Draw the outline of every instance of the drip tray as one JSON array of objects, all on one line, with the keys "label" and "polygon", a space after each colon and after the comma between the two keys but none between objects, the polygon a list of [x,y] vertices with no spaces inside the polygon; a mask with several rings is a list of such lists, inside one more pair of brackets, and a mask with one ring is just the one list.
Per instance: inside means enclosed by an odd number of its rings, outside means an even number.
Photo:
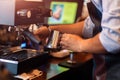
[{"label": "drip tray", "polygon": [[48,52],[37,52],[30,50],[32,51],[28,50],[20,50],[12,53],[10,53],[3,55],[0,56],[0,62],[3,62],[8,70],[13,74],[18,74],[29,71],[30,70],[37,67],[42,65],[46,63],[44,62],[48,62],[46,61],[48,60],[50,56],[49,56]]}]

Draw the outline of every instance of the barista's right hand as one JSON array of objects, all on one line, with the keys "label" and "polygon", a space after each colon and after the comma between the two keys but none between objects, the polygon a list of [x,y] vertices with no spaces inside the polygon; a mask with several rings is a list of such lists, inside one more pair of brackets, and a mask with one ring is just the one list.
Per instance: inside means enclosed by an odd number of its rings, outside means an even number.
[{"label": "barista's right hand", "polygon": [[34,33],[37,37],[38,35],[40,39],[45,39],[49,36],[50,32],[46,26],[43,26],[34,31]]}]

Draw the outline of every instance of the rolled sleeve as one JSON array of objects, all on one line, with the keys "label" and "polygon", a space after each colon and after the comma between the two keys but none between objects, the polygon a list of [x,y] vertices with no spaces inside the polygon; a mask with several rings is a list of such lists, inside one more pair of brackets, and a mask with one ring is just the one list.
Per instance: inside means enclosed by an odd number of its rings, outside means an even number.
[{"label": "rolled sleeve", "polygon": [[[103,5],[103,13],[101,27],[102,25],[102,33],[101,31],[100,36],[99,38],[102,44],[107,51],[111,53],[116,53],[120,52],[120,3],[119,5],[120,1],[120,0],[114,0],[116,1],[111,0],[107,0],[109,1],[106,1],[102,3]],[[110,5],[111,4],[113,5]]]},{"label": "rolled sleeve", "polygon": [[[118,34],[113,31],[106,29],[102,31],[99,38],[103,46],[108,52],[112,53],[116,53],[120,52],[120,35],[115,35]],[[110,34],[111,34],[111,35],[110,36]]]},{"label": "rolled sleeve", "polygon": [[84,27],[82,32],[82,36],[85,38],[89,38],[93,37],[93,30],[95,26],[92,22],[90,18],[91,17],[87,17],[85,21]]}]

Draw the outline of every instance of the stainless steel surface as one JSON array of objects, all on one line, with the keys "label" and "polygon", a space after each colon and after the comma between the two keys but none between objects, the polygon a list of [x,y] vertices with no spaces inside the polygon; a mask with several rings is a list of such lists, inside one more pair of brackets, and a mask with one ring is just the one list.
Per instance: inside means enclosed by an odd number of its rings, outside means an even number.
[{"label": "stainless steel surface", "polygon": [[53,50],[54,48],[54,50],[58,48],[60,37],[60,32],[55,30],[53,30],[50,35],[48,39],[48,41],[46,47],[47,48]]}]

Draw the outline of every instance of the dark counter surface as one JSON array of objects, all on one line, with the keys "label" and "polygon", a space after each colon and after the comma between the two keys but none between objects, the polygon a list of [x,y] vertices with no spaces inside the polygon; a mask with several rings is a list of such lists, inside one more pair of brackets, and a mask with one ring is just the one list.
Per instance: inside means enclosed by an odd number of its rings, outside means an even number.
[{"label": "dark counter surface", "polygon": [[[60,66],[58,64],[62,62],[66,61],[70,58],[69,57],[63,58],[50,58],[50,60],[48,62],[47,66],[44,67],[44,69],[41,68],[42,71],[43,69],[45,73],[44,75],[46,75],[46,79],[49,80],[59,80],[56,78],[60,77],[64,77],[64,76],[68,75],[68,77],[70,76],[67,74],[72,74],[70,73],[74,71],[71,70],[77,71],[75,70],[79,71],[76,69],[81,67],[81,70],[83,70],[82,67],[83,66],[89,67],[90,66],[91,69],[91,65],[89,65],[89,60],[91,62],[90,60],[92,59],[92,55],[91,54],[81,53],[75,53],[74,56],[74,60],[80,65],[78,66],[74,69],[72,69]],[[63,79],[58,78],[61,80]],[[88,62],[88,64],[84,64],[87,63]]]},{"label": "dark counter surface", "polygon": [[[84,79],[83,76],[88,76],[88,78],[91,77],[91,74],[90,74],[92,70],[91,67],[92,63],[91,65],[92,56],[91,54],[81,53],[75,53],[74,56],[74,60],[78,62],[77,63],[81,64],[80,65],[73,69],[74,68],[68,68],[60,66],[58,64],[64,61],[67,61],[69,58],[69,56],[64,58],[57,58],[51,57],[48,61],[48,62],[41,66],[36,69],[38,69],[42,71],[43,71],[43,75],[39,78],[34,80],[76,80],[80,77],[82,79]],[[81,77],[79,76],[80,74],[81,76]],[[89,80],[91,80],[90,78]]]}]

